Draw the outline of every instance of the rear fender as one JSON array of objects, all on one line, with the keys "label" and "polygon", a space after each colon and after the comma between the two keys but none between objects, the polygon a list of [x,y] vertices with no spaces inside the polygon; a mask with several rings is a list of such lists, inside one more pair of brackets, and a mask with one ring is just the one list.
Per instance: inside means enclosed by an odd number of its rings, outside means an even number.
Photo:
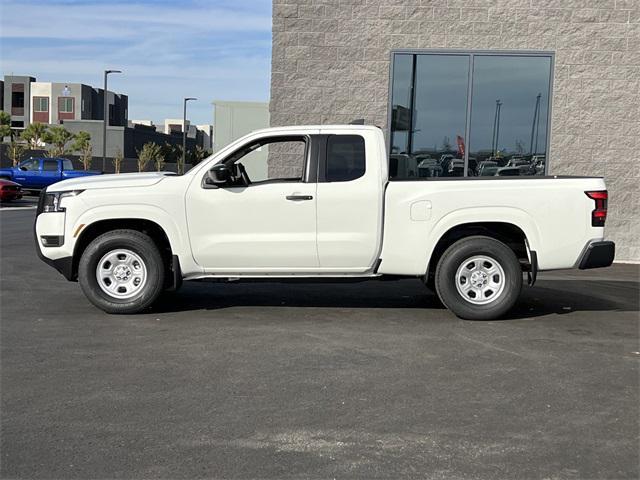
[{"label": "rear fender", "polygon": [[524,232],[526,240],[529,250],[537,251],[539,249],[540,237],[540,232],[532,216],[525,211],[521,209],[513,207],[500,207],[492,206],[490,207],[473,207],[456,210],[442,217],[435,225],[426,242],[427,247],[425,251],[425,256],[423,265],[427,265],[439,240],[451,229],[465,224],[476,223],[502,223],[514,225]]}]

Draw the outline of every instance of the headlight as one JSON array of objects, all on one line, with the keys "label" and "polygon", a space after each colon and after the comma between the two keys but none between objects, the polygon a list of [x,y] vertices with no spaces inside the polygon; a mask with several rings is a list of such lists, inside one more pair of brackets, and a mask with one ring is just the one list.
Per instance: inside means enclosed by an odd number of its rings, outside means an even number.
[{"label": "headlight", "polygon": [[43,208],[43,212],[63,212],[66,210],[60,204],[62,199],[66,197],[74,197],[78,195],[84,191],[82,190],[75,190],[71,191],[45,193],[45,196]]}]

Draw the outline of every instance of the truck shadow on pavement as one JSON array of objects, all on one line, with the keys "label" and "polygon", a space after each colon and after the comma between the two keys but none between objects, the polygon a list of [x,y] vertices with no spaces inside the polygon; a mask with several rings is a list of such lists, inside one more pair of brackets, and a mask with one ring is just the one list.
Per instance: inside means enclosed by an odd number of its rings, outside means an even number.
[{"label": "truck shadow on pavement", "polygon": [[[213,310],[240,307],[287,307],[353,309],[426,309],[445,310],[437,296],[417,280],[401,280],[392,282],[370,281],[349,284],[339,283],[307,283],[301,284],[269,282],[245,283],[226,283],[187,282],[178,293],[165,293],[153,308],[153,313],[165,313],[198,310]],[[640,282],[627,281],[559,280],[544,280],[534,287],[524,286],[519,302],[503,320],[512,320],[532,318],[553,314],[566,314],[574,312],[597,311],[605,312],[618,311],[640,311]]]}]

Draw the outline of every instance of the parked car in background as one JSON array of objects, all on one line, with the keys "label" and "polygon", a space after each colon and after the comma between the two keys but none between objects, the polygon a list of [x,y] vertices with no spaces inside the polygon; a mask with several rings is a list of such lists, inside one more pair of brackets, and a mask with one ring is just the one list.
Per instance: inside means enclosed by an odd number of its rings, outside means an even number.
[{"label": "parked car in background", "polygon": [[546,157],[543,155],[536,155],[532,157],[530,167],[529,174],[534,175],[545,175],[545,167]]},{"label": "parked car in background", "polygon": [[0,202],[6,202],[22,198],[23,193],[20,185],[12,181],[4,179],[0,179]]},{"label": "parked car in background", "polygon": [[[497,168],[496,172],[493,174],[496,176],[515,176],[526,175],[526,172],[522,173],[521,167],[512,167],[506,166],[508,167],[503,167]],[[528,167],[525,167],[527,170],[528,172]]]},{"label": "parked car in background", "polygon": [[389,176],[392,178],[398,177],[402,178],[413,177],[417,177],[419,173],[416,158],[405,154],[391,154],[389,157]]},{"label": "parked car in background", "polygon": [[498,168],[498,164],[494,161],[486,160],[481,162],[478,166],[477,171],[478,176],[493,176]]},{"label": "parked car in background", "polygon": [[6,179],[19,183],[24,190],[40,190],[59,181],[79,177],[98,175],[103,172],[97,171],[74,170],[71,160],[63,158],[32,158],[21,161],[16,167],[0,169],[0,179]]},{"label": "parked car in background", "polygon": [[465,160],[451,157],[444,160],[441,165],[443,169],[443,176],[462,176],[464,172],[464,161]]},{"label": "parked car in background", "polygon": [[468,172],[469,176],[473,176],[477,175],[477,171],[478,163],[476,157],[470,156],[468,158]]},{"label": "parked car in background", "polygon": [[[538,271],[572,268],[586,269],[611,265],[615,251],[614,242],[604,241],[608,195],[602,177],[509,177],[499,181],[452,178],[444,181],[407,177],[389,180],[384,134],[377,126],[325,125],[272,128],[253,132],[228,145],[181,176],[159,172],[69,179],[47,188],[40,196],[35,223],[36,248],[40,257],[71,280],[78,280],[88,300],[109,313],[134,313],[147,309],[164,291],[178,288],[183,280],[226,280],[285,279],[289,281],[333,278],[356,281],[391,276],[421,278],[457,316],[470,319],[494,319],[506,313],[518,301],[525,273],[533,285]],[[269,149],[269,155],[253,156],[261,148]],[[395,169],[407,156],[395,155]]]},{"label": "parked car in background", "polygon": [[512,158],[507,162],[506,167],[517,167],[522,166],[524,165],[529,166],[531,162],[528,160],[520,157],[518,158]]},{"label": "parked car in background", "polygon": [[437,160],[433,158],[429,155],[416,155],[416,160],[418,163],[418,177],[438,177],[442,176],[443,168],[439,165]]}]

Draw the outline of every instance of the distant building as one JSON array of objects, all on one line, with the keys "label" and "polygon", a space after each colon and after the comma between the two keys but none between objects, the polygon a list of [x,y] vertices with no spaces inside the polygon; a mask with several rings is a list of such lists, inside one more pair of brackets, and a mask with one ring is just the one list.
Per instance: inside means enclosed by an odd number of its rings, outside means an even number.
[{"label": "distant building", "polygon": [[[183,119],[165,119],[164,122],[163,133],[168,134],[172,132],[179,133],[183,131]],[[187,123],[188,125],[188,120]]]},{"label": "distant building", "polygon": [[[179,133],[183,133],[183,119],[181,118],[179,119],[165,119],[164,124],[164,134]],[[186,120],[187,137],[196,138],[196,125],[191,125],[189,120]]]},{"label": "distant building", "polygon": [[146,120],[128,120],[128,126],[133,129],[134,125],[142,125],[150,127],[152,127],[157,130],[156,126],[152,120],[148,120],[144,119]]},{"label": "distant building", "polygon": [[213,125],[207,124],[196,125],[198,133],[202,135],[202,139],[199,143],[204,149],[210,151],[213,147],[213,129],[214,131]]},{"label": "distant building", "polygon": [[[214,100],[213,152],[217,152],[233,141],[255,130],[269,127],[270,120],[268,103],[254,102],[246,102],[222,101]],[[266,164],[267,149],[262,149],[255,153],[257,165],[264,165],[264,171],[258,172],[254,173],[262,178],[267,178]],[[259,160],[264,155],[264,162]]]},{"label": "distant building", "polygon": [[[187,138],[191,138],[196,139],[196,144],[201,147],[207,150],[212,150],[213,126],[211,125],[197,125],[191,124],[189,120],[186,120],[186,124]],[[183,119],[165,119],[164,124],[164,133],[169,135],[172,134],[182,134],[183,130]]]},{"label": "distant building", "polygon": [[[88,85],[76,83],[32,82],[31,87],[31,107],[30,121],[51,124],[58,124],[66,120],[103,120],[104,100],[104,89],[94,88]],[[120,126],[127,126],[128,106],[128,96],[108,91],[108,113],[109,125]]]},{"label": "distant building", "polygon": [[3,110],[11,115],[11,128],[22,130],[30,123],[30,94],[31,84],[35,81],[35,77],[25,76],[21,76],[5,75],[3,85]]},{"label": "distant building", "polygon": [[260,102],[239,102],[214,100],[213,147],[214,152],[219,150],[233,141],[255,130],[269,127],[270,120],[269,111],[269,104]]},{"label": "distant building", "polygon": [[[5,75],[1,86],[3,110],[11,115],[11,127],[20,130],[25,128],[31,123],[60,124],[67,120],[104,120],[104,90],[79,83],[36,82],[36,77]],[[127,125],[128,109],[128,96],[108,91],[108,116],[110,125],[121,126]]]},{"label": "distant building", "polygon": [[[139,151],[145,143],[151,142],[161,145],[168,144],[176,146],[182,146],[182,134],[165,134],[156,130],[155,126],[134,123],[130,126],[115,126],[109,125],[107,131],[106,156],[112,158],[119,153],[123,154],[125,158],[136,158]],[[99,120],[66,120],[63,125],[73,134],[84,130],[90,134],[93,153],[94,157],[100,157],[102,153],[103,141],[103,122]],[[196,146],[196,138],[187,138],[187,149],[192,151]],[[106,168],[111,169],[110,162]]]}]

